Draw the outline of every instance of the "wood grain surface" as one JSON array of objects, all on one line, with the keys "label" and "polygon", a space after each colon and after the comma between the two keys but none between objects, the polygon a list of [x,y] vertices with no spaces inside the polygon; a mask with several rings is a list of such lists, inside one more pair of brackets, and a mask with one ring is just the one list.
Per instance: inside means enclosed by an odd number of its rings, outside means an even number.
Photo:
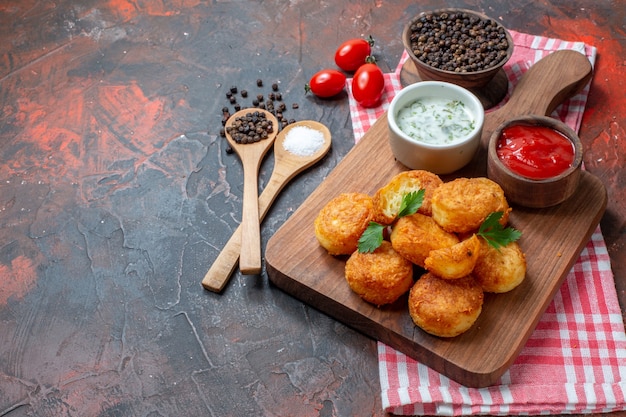
[{"label": "wood grain surface", "polygon": [[[314,307],[376,339],[381,341],[428,365],[439,372],[467,386],[478,387],[492,385],[513,362],[599,222],[607,203],[606,189],[595,176],[584,171],[577,194],[562,204],[548,209],[529,209],[515,206],[509,223],[523,232],[520,244],[527,256],[528,267],[525,281],[512,292],[486,296],[482,314],[470,330],[456,338],[442,339],[427,334],[415,326],[408,314],[406,296],[389,306],[378,308],[363,301],[350,290],[344,278],[345,257],[332,257],[321,248],[315,237],[313,222],[320,209],[332,198],[342,192],[363,192],[372,194],[405,167],[395,161],[388,144],[386,115],[383,115],[325,180],[268,242],[265,255],[269,278],[280,288]],[[589,81],[591,69],[586,58],[577,52],[563,51],[544,58],[526,74],[505,106],[486,115],[483,144],[470,166],[445,180],[458,176],[485,176],[485,142],[495,127],[507,118],[522,114],[549,114],[561,101],[575,93]]]}]

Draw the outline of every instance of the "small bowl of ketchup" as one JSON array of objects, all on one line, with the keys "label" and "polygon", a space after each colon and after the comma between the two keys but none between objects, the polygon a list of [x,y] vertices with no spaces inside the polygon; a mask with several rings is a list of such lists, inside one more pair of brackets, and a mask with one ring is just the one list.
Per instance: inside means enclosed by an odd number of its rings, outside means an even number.
[{"label": "small bowl of ketchup", "polygon": [[551,117],[545,116],[528,115],[508,120],[496,128],[490,138],[488,148],[488,177],[499,184],[503,189],[507,198],[511,203],[533,208],[542,208],[557,205],[568,199],[576,190],[579,183],[583,154],[582,144],[577,134],[565,124]]}]

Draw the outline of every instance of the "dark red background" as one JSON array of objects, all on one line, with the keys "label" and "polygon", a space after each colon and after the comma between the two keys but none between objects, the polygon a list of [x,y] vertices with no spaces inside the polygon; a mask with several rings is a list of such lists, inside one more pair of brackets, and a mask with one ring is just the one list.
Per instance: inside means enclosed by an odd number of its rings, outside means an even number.
[{"label": "dark red background", "polygon": [[[199,283],[241,217],[242,169],[236,155],[226,153],[224,140],[218,136],[226,90],[233,85],[266,94],[272,82],[279,82],[291,118],[320,120],[333,134],[333,150],[320,164],[294,180],[277,200],[262,227],[264,243],[343,157],[353,144],[347,97],[324,101],[304,94],[304,84],[316,70],[332,66],[334,48],[348,38],[371,35],[376,39],[375,54],[384,71],[394,70],[402,53],[400,35],[404,22],[419,11],[446,6],[462,6],[484,12],[517,31],[586,42],[599,50],[587,108],[580,135],[585,145],[585,166],[606,184],[610,202],[601,224],[611,257],[622,309],[626,306],[626,211],[624,58],[626,9],[622,1],[451,1],[444,5],[436,1],[252,2],[114,0],[58,1],[11,0],[0,3],[0,371],[0,416],[199,416],[286,415],[309,416],[382,415],[375,342],[277,290],[262,277],[235,275],[221,295],[204,290]],[[270,155],[261,168],[261,188],[268,179],[273,161]],[[255,87],[258,77],[265,81],[265,88]]]}]

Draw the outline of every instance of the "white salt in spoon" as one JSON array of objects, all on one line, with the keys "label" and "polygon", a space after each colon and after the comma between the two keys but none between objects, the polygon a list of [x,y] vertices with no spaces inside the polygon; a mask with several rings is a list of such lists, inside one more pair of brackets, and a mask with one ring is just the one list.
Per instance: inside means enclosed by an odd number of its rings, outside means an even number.
[{"label": "white salt in spoon", "polygon": [[[298,174],[316,163],[326,155],[331,145],[331,134],[326,126],[316,121],[301,121],[286,126],[277,136],[274,146],[275,161],[273,171],[268,183],[262,192],[258,200],[259,214],[259,223],[262,221],[277,196],[287,183]],[[242,226],[240,225],[235,231],[212,265],[202,281],[203,288],[215,292],[221,292],[237,265],[240,255],[242,240]],[[297,126],[303,126],[321,132],[324,138],[323,144],[314,152],[301,155],[288,151],[283,145],[289,131]]]}]

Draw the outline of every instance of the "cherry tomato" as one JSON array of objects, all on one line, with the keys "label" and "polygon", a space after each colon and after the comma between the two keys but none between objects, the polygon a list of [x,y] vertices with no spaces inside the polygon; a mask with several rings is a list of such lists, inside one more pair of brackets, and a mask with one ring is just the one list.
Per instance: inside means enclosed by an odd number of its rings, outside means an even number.
[{"label": "cherry tomato", "polygon": [[371,36],[366,39],[350,39],[340,45],[335,53],[335,62],[338,67],[345,71],[350,72],[357,70],[362,65],[366,62],[367,58],[371,55],[371,48],[375,42]]},{"label": "cherry tomato", "polygon": [[318,97],[326,98],[334,96],[340,93],[344,89],[346,82],[346,76],[340,71],[332,69],[324,69],[313,75],[308,84],[305,85],[305,92],[307,93],[310,91]]},{"label": "cherry tomato", "polygon": [[355,100],[364,107],[369,108],[378,106],[384,91],[384,78],[382,70],[375,63],[366,63],[357,70],[352,80],[352,93]]}]

